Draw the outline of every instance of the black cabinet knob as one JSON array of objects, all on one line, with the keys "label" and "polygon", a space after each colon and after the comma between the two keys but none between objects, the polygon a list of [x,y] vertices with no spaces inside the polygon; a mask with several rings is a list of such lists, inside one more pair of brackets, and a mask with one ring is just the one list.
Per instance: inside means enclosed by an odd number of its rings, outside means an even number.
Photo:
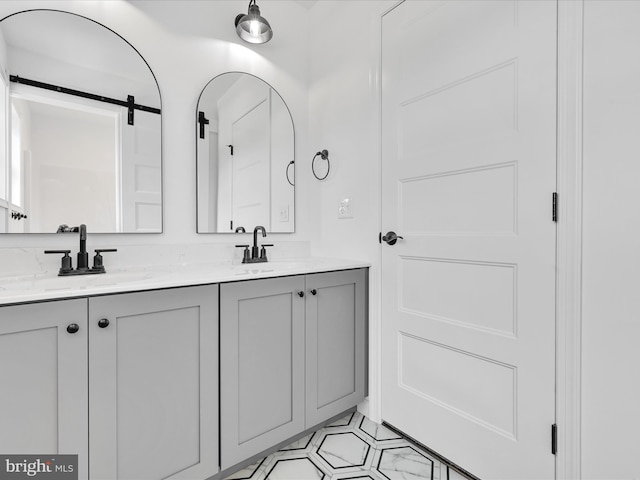
[{"label": "black cabinet knob", "polygon": [[311,288],[310,293],[315,296],[317,294],[317,290],[316,289],[312,289]]},{"label": "black cabinet knob", "polygon": [[72,323],[68,325],[66,329],[69,334],[74,334],[79,331],[79,325],[75,323]]},{"label": "black cabinet knob", "polygon": [[303,296],[304,298],[304,293],[303,291],[299,291],[298,294],[298,296],[302,298]]},{"label": "black cabinet knob", "polygon": [[106,328],[109,324],[110,323],[108,319],[104,318],[103,318],[98,321],[98,326],[101,328]]}]

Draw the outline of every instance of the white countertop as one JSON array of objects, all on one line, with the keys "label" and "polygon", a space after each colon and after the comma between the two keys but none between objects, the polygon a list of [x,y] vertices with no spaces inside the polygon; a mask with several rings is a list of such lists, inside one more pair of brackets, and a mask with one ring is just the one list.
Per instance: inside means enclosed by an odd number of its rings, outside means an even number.
[{"label": "white countertop", "polygon": [[255,279],[296,275],[369,267],[369,263],[360,261],[311,257],[311,258],[270,261],[266,263],[248,264],[214,263],[205,264],[134,267],[126,269],[109,269],[107,273],[64,277],[36,275],[26,275],[15,277],[0,277],[0,305],[58,299],[150,290],[195,285],[231,282]]}]

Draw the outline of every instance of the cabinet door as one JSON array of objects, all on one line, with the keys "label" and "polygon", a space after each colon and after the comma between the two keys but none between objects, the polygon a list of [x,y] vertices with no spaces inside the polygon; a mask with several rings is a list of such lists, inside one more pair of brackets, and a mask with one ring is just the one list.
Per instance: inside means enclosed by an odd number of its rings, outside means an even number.
[{"label": "cabinet door", "polygon": [[364,399],[365,381],[365,269],[307,275],[306,282],[307,299],[306,306],[306,427],[311,427],[356,405]]},{"label": "cabinet door", "polygon": [[[78,471],[80,479],[86,478],[88,470],[88,400],[87,377],[87,299],[79,299],[0,307],[0,383],[2,387],[0,398],[0,452],[4,454],[78,454]],[[66,329],[71,324],[76,324],[79,328],[75,333],[73,328]]]},{"label": "cabinet door", "polygon": [[221,464],[224,469],[263,451],[304,430],[304,298],[298,295],[304,292],[304,277],[286,277],[272,279],[241,282],[221,285],[221,348]]},{"label": "cabinet door", "polygon": [[91,479],[124,480],[206,478],[218,472],[218,398],[217,381],[218,363],[217,284],[92,298],[89,304],[90,426]]}]

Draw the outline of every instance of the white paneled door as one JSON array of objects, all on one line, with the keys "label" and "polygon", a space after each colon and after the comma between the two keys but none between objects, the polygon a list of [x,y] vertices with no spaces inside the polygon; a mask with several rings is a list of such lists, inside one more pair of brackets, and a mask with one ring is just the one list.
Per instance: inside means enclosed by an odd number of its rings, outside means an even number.
[{"label": "white paneled door", "polygon": [[556,1],[406,1],[384,15],[382,25],[382,232],[394,231],[403,238],[394,245],[382,244],[382,418],[483,480],[554,479],[554,457],[551,451],[551,431],[555,416],[555,224],[551,216],[556,173]]},{"label": "white paneled door", "polygon": [[122,180],[121,193],[121,219],[119,223],[125,232],[158,233],[162,231],[162,172],[161,133],[161,118],[159,114],[136,110],[134,125],[130,125],[126,122],[127,114],[127,109],[123,107],[121,121],[121,176]]}]

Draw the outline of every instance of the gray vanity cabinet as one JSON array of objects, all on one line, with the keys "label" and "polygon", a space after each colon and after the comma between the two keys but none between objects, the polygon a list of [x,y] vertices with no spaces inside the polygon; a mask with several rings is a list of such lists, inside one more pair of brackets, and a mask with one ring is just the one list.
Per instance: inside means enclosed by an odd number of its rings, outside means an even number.
[{"label": "gray vanity cabinet", "polygon": [[224,470],[253,457],[354,406],[364,399],[365,365],[365,293],[366,269],[361,269],[222,284],[220,288],[220,312],[221,466]]},{"label": "gray vanity cabinet", "polygon": [[218,354],[218,285],[207,285],[91,298],[89,302],[89,393],[91,405],[89,413],[90,435],[90,477],[94,479],[155,479],[206,478],[218,472]]},{"label": "gray vanity cabinet", "polygon": [[307,300],[306,305],[306,426],[311,427],[342,412],[364,400],[365,384],[365,321],[366,297],[365,290],[366,274],[364,269],[308,275],[306,279]]},{"label": "gray vanity cabinet", "polygon": [[78,454],[78,478],[86,478],[88,470],[88,424],[87,299],[79,299],[0,307],[0,429],[0,453],[5,454]]},{"label": "gray vanity cabinet", "polygon": [[223,284],[220,287],[220,389],[221,469],[226,469],[267,449],[293,436],[305,428],[304,407],[304,334],[305,288],[303,276],[288,277]]}]

